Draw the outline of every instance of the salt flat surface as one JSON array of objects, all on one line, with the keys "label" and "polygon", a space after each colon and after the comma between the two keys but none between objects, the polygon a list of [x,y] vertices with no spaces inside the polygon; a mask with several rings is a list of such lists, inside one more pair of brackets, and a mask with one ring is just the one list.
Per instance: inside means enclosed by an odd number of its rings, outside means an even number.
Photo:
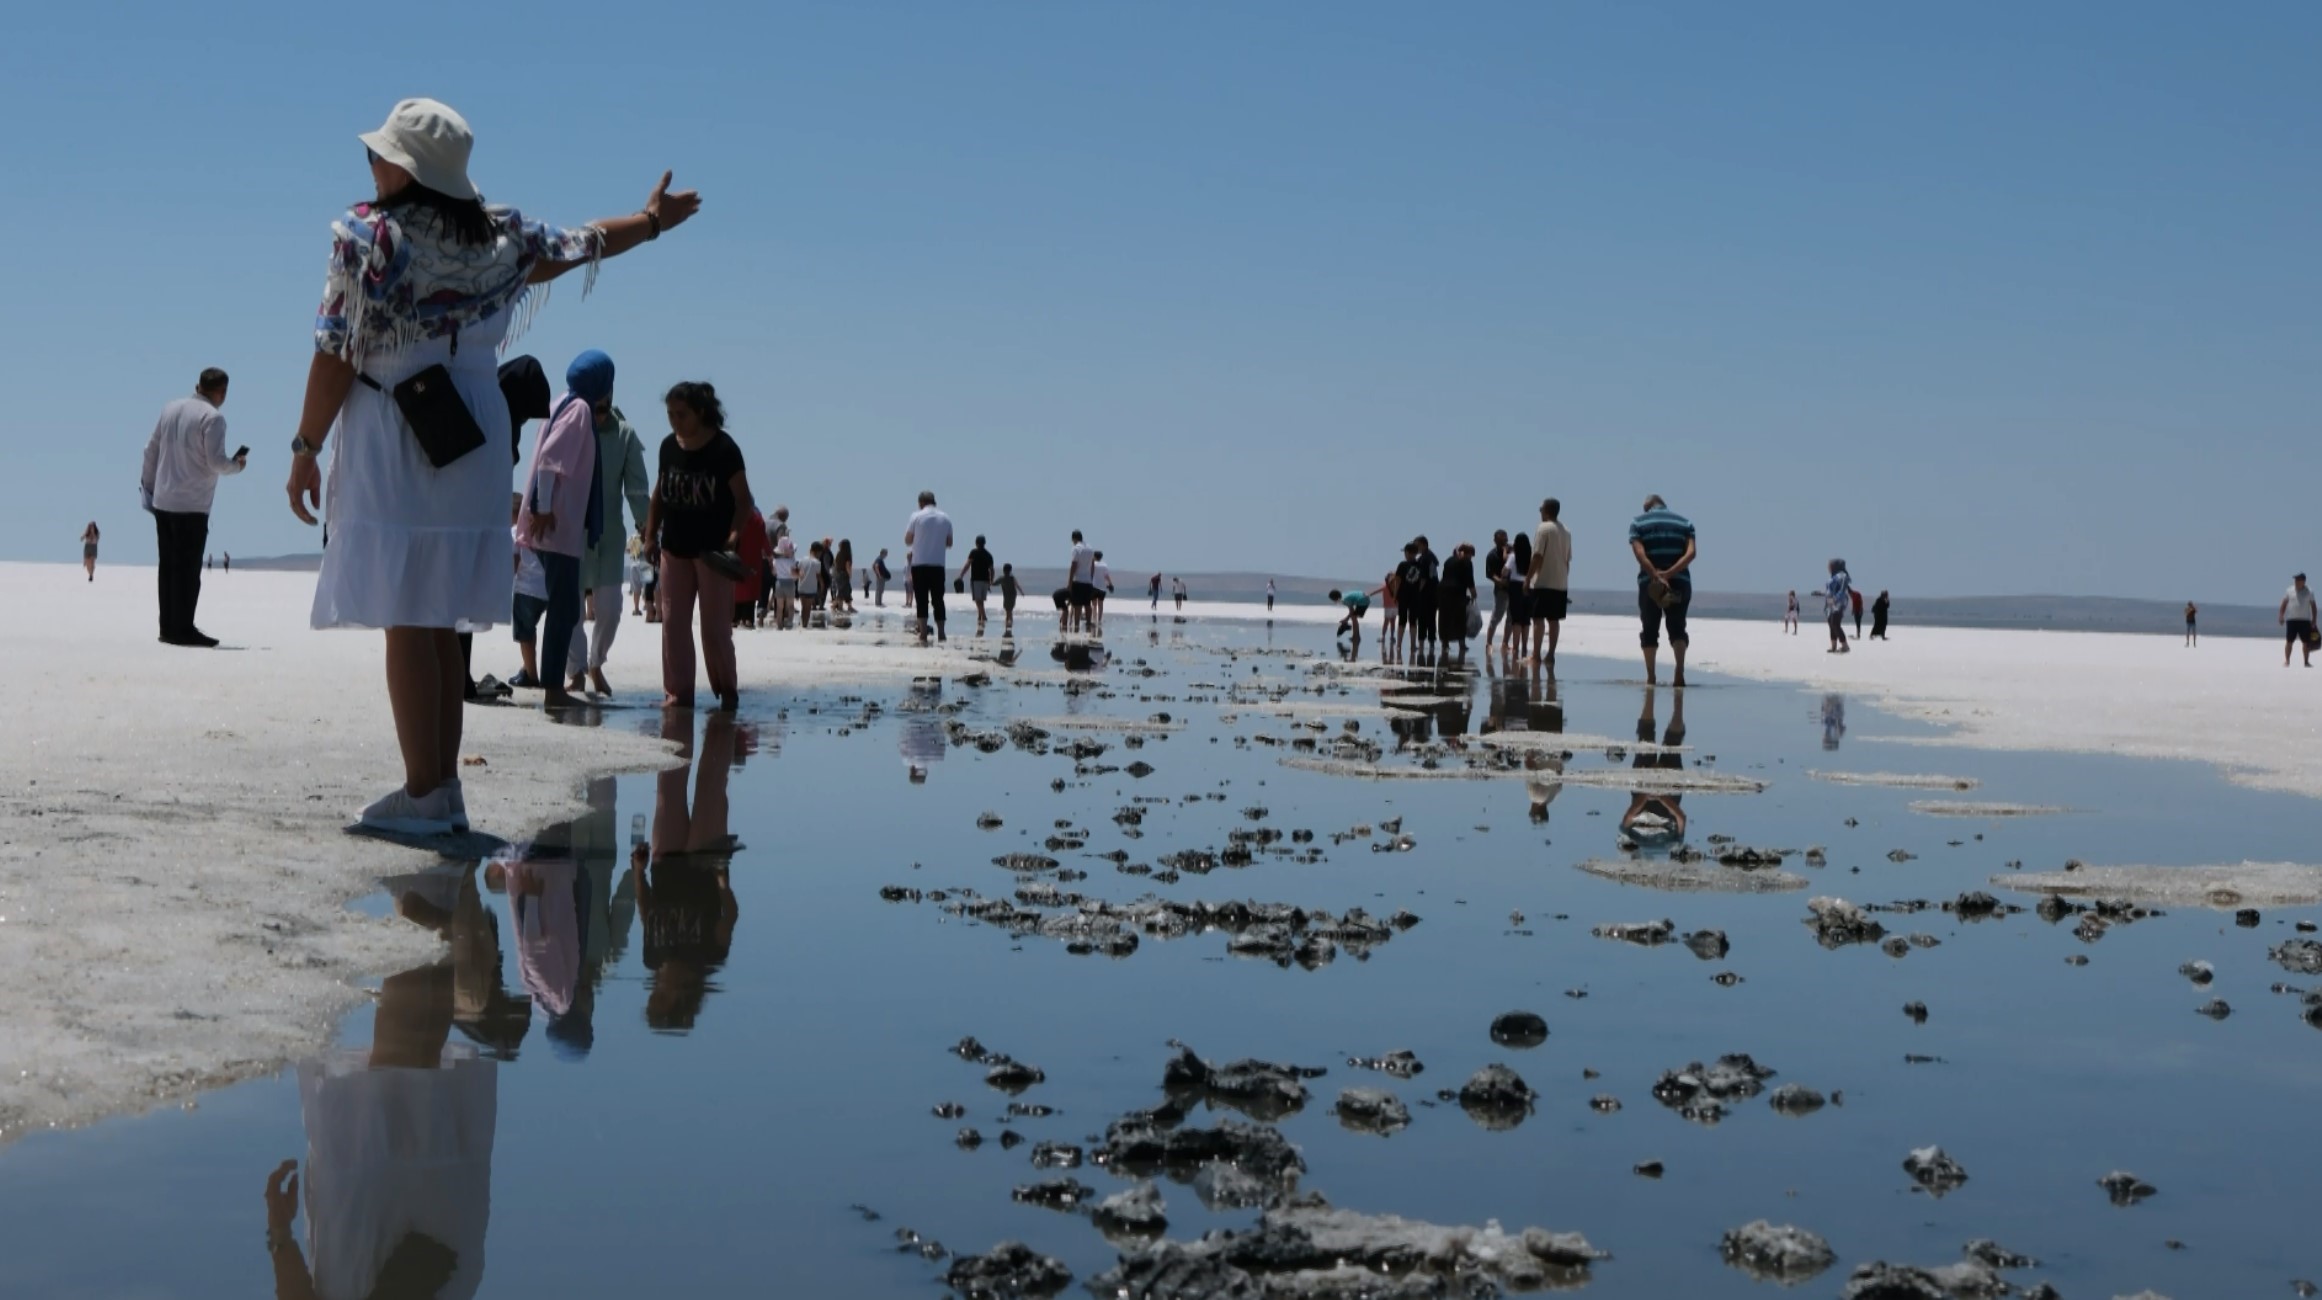
[{"label": "salt flat surface", "polygon": [[[419,854],[342,834],[357,808],[398,779],[376,634],[310,632],[311,573],[210,574],[200,620],[227,648],[192,652],[155,643],[152,570],[105,564],[91,585],[74,565],[0,564],[0,645],[13,685],[0,714],[0,992],[0,1138],[189,1098],[202,1087],[267,1072],[324,1044],[366,977],[426,960],[436,942],[415,927],[346,911],[384,875],[421,865]],[[1835,657],[1767,621],[1696,623],[1695,668],[1854,694],[1953,728],[1935,743],[2183,758],[2217,764],[2248,785],[2322,796],[2322,675],[2280,667],[2276,644],[2222,638],[2188,651],[2174,637],[1897,628],[1898,640]],[[668,750],[632,728],[553,726],[531,709],[480,708],[468,711],[468,798],[479,827],[512,838],[576,812],[586,776],[660,766]],[[747,633],[737,638],[743,688],[860,683],[969,672],[992,640],[919,649],[888,626],[841,632]],[[657,703],[656,630],[629,619],[609,671],[625,705]],[[1565,656],[1606,655],[1636,667],[1634,624],[1626,618],[1578,617],[1565,624]],[[1116,600],[1109,630],[1119,640],[1181,616]],[[515,660],[504,629],[481,638],[477,668],[505,674]],[[1188,602],[1183,618],[1266,618],[1262,607]],[[1272,616],[1283,623],[1333,623],[1332,608],[1284,605]],[[1568,783],[1632,784],[1638,773],[1566,773]],[[1361,675],[1379,674],[1375,617],[1367,622]],[[1025,633],[1045,639],[1053,625],[1034,618]]]},{"label": "salt flat surface", "polygon": [[[343,833],[361,807],[401,779],[383,682],[380,634],[308,630],[314,574],[252,572],[207,574],[199,623],[225,645],[209,652],[157,644],[153,569],[104,564],[90,584],[76,565],[0,564],[0,656],[11,685],[0,710],[0,1008],[0,1144],[24,1132],[187,1099],[208,1086],[269,1072],[324,1045],[342,1014],[365,996],[356,981],[428,960],[439,944],[418,927],[345,909],[386,875],[426,864],[426,855]],[[475,825],[511,839],[583,810],[580,787],[589,776],[663,766],[670,750],[628,726],[553,726],[536,709],[470,707],[463,752],[487,762],[462,774]],[[745,690],[821,681],[906,680],[917,673],[969,671],[966,644],[920,651],[898,636],[862,632],[742,633],[737,650]],[[658,628],[626,619],[608,672],[623,703],[658,704]],[[478,637],[477,672],[511,673],[516,655],[504,629]]]}]

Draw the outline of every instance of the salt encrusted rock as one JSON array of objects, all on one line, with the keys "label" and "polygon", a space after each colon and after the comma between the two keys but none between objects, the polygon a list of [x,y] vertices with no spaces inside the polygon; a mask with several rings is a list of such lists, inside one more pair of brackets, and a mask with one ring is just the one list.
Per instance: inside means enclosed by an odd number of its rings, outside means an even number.
[{"label": "salt encrusted rock", "polygon": [[1612,923],[1593,927],[1591,932],[1594,936],[1638,944],[1642,946],[1656,946],[1670,941],[1676,934],[1673,920],[1665,919],[1638,923]]},{"label": "salt encrusted rock", "polygon": [[1111,1236],[1158,1236],[1167,1229],[1164,1199],[1154,1182],[1140,1179],[1135,1185],[1100,1202],[1091,1212],[1091,1221],[1102,1231]]},{"label": "salt encrusted rock", "polygon": [[1407,1106],[1393,1094],[1384,1090],[1364,1088],[1349,1088],[1341,1092],[1334,1109],[1342,1126],[1359,1131],[1387,1134],[1408,1126],[1411,1117]]},{"label": "salt encrusted rock", "polygon": [[1000,1243],[984,1255],[957,1257],[945,1275],[945,1283],[966,1300],[1016,1300],[1020,1297],[1044,1297],[1060,1292],[1072,1281],[1072,1273],[1061,1262],[1040,1254],[1020,1242],[1008,1241]]},{"label": "salt encrusted rock", "polygon": [[1463,1109],[1487,1128],[1513,1128],[1530,1112],[1538,1094],[1514,1071],[1503,1064],[1493,1063],[1476,1072],[1459,1090],[1458,1100]]},{"label": "salt encrusted rock", "polygon": [[1549,1029],[1543,1017],[1528,1011],[1504,1013],[1492,1022],[1489,1033],[1493,1042],[1506,1046],[1520,1048],[1539,1047],[1549,1036]]},{"label": "salt encrusted rock", "polygon": [[1824,947],[1834,949],[1851,944],[1875,942],[1885,936],[1885,929],[1856,904],[1835,897],[1819,896],[1808,901],[1809,916],[1805,923],[1814,931],[1817,941]]},{"label": "salt encrusted rock", "polygon": [[1724,1233],[1720,1250],[1727,1263],[1760,1280],[1790,1283],[1807,1280],[1831,1266],[1837,1258],[1826,1240],[1813,1232],[1791,1225],[1775,1225],[1761,1219]]},{"label": "salt encrusted rock", "polygon": [[1969,1179],[1963,1167],[1937,1145],[1912,1150],[1903,1162],[1903,1167],[1921,1187],[1938,1197],[1956,1189]]}]

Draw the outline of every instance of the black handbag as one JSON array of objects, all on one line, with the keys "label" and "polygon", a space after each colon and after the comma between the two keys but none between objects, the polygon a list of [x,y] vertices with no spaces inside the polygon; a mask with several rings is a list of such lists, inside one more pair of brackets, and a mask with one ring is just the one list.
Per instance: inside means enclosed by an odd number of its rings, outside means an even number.
[{"label": "black handbag", "polygon": [[358,372],[357,378],[376,391],[388,391],[432,465],[439,470],[483,445],[485,436],[460,395],[446,366],[434,364],[387,390],[369,376]]}]

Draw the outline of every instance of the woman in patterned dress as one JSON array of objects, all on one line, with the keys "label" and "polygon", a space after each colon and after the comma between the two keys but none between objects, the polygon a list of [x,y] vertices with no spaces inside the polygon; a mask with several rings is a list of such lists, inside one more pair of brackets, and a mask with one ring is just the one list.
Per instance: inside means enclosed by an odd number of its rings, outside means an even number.
[{"label": "woman in patterned dress", "polygon": [[[458,113],[431,99],[400,102],[380,129],[364,136],[377,197],[337,220],[287,491],[292,512],[311,525],[315,505],[329,518],[311,625],[385,630],[388,689],[404,771],[402,784],[361,812],[364,827],[413,836],[468,829],[457,769],[465,680],[455,628],[486,628],[507,614],[512,590],[511,543],[507,528],[508,474],[493,451],[465,454],[437,468],[424,453],[391,394],[400,382],[442,364],[491,450],[507,444],[508,414],[497,385],[496,353],[544,302],[550,280],[583,266],[592,282],[599,261],[638,247],[694,215],[701,201],[692,191],[670,192],[666,173],[641,212],[567,230],[528,220],[512,208],[487,204],[466,174],[473,133]],[[333,454],[326,499],[320,457],[327,442]]]}]

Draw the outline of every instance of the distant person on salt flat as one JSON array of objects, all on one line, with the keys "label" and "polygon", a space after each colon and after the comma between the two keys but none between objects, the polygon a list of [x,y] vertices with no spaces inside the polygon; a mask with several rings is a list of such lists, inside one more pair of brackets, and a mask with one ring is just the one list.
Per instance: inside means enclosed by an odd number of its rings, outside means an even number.
[{"label": "distant person on salt flat", "polygon": [[1484,561],[1484,581],[1491,587],[1494,598],[1492,611],[1482,638],[1484,649],[1487,654],[1499,637],[1501,627],[1510,609],[1507,567],[1510,548],[1506,529],[1497,529],[1493,535],[1493,544]]},{"label": "distant person on salt flat", "polygon": [[1889,593],[1883,589],[1871,605],[1873,624],[1870,639],[1889,640],[1887,633],[1891,603]]},{"label": "distant person on salt flat", "polygon": [[1690,566],[1697,557],[1697,536],[1693,523],[1670,509],[1658,494],[1646,497],[1641,513],[1633,520],[1628,533],[1632,551],[1638,563],[1639,611],[1642,625],[1640,641],[1649,684],[1657,680],[1657,653],[1662,625],[1666,623],[1674,661],[1673,686],[1684,687],[1684,660],[1689,641],[1685,628],[1691,593]]},{"label": "distant person on salt flat", "polygon": [[1269,613],[1273,612],[1275,606],[1276,592],[1276,583],[1270,577],[1267,582],[1266,607]]},{"label": "distant person on salt flat", "polygon": [[1023,590],[1021,582],[1014,573],[1012,564],[1002,564],[997,583],[1001,596],[1004,618],[1003,635],[1012,635],[1014,610]]},{"label": "distant person on salt flat", "polygon": [[1149,580],[1149,594],[1151,608],[1157,610],[1162,588],[1163,577],[1161,573],[1155,572]]},{"label": "distant person on salt flat", "polygon": [[1828,565],[1828,578],[1824,592],[1824,609],[1830,640],[1827,652],[1841,654],[1850,652],[1844,621],[1850,606],[1849,596],[1853,594],[1850,576],[1842,559],[1832,559]]},{"label": "distant person on salt flat", "polygon": [[1095,550],[1085,542],[1082,531],[1075,528],[1072,532],[1067,575],[1068,607],[1066,613],[1066,631],[1086,631],[1090,629],[1095,597]]},{"label": "distant person on salt flat", "polygon": [[952,521],[937,505],[933,491],[922,491],[918,497],[919,508],[909,519],[904,539],[910,569],[912,606],[917,619],[917,634],[924,644],[931,631],[937,641],[945,640],[945,617],[944,590],[947,553],[954,540]]},{"label": "distant person on salt flat", "polygon": [[2189,600],[2184,608],[2185,636],[2185,645],[2189,648],[2197,645],[2197,606]]},{"label": "distant person on salt flat", "polygon": [[566,672],[572,640],[580,633],[584,557],[600,541],[606,522],[602,509],[601,472],[595,426],[599,411],[609,411],[616,375],[612,358],[593,348],[578,355],[568,367],[566,392],[554,403],[548,423],[538,439],[521,498],[519,536],[538,556],[546,575],[548,601],[537,660],[546,709],[567,707],[577,702],[567,685]]},{"label": "distant person on salt flat", "polygon": [[231,556],[229,551],[222,553],[222,571],[226,572],[230,572],[231,566]]},{"label": "distant person on salt flat", "polygon": [[[612,694],[603,669],[622,620],[622,583],[628,566],[627,543],[642,532],[650,503],[650,485],[641,438],[620,409],[608,400],[602,410],[593,411],[602,525],[581,561],[581,583],[586,602],[587,635],[576,629],[569,657],[569,689],[580,690],[585,683],[601,696]],[[631,528],[623,528],[621,511],[626,502]]]},{"label": "distant person on salt flat", "polygon": [[1794,589],[1788,592],[1783,622],[1783,630],[1787,633],[1795,635],[1799,628],[1800,605],[1797,593]]},{"label": "distant person on salt flat", "polygon": [[1531,658],[1533,651],[1529,639],[1532,626],[1528,602],[1534,528],[1520,528],[1512,534],[1505,572],[1508,601],[1508,620],[1501,647],[1503,656],[1509,658]]},{"label": "distant person on salt flat", "polygon": [[2278,610],[2278,620],[2286,629],[2284,665],[2289,666],[2290,648],[2294,645],[2302,651],[2304,666],[2311,666],[2311,655],[2317,644],[2317,629],[2322,626],[2322,621],[2318,621],[2316,597],[2303,572],[2295,577]]},{"label": "distant person on salt flat", "polygon": [[1469,635],[1469,617],[1477,598],[1473,561],[1474,547],[1463,542],[1454,546],[1450,557],[1443,562],[1440,578],[1437,621],[1439,641],[1447,652],[1456,641],[1461,658],[1465,657]]},{"label": "distant person on salt flat", "polygon": [[649,561],[661,570],[663,707],[685,709],[694,707],[696,685],[694,623],[697,604],[700,615],[701,660],[721,711],[734,712],[739,704],[732,617],[742,528],[752,527],[753,502],[742,451],[727,431],[725,410],[711,382],[683,381],[665,395],[665,412],[671,431],[660,444],[646,531]]},{"label": "distant person on salt flat", "polygon": [[1862,638],[1862,620],[1864,609],[1864,600],[1860,590],[1851,588],[1850,578],[1849,596],[1856,640]]},{"label": "distant person on salt flat", "polygon": [[875,606],[884,608],[884,595],[893,573],[887,561],[889,550],[882,547],[870,567],[870,576],[875,582]]},{"label": "distant person on salt flat", "polygon": [[1369,596],[1361,592],[1343,592],[1335,588],[1328,593],[1328,599],[1342,606],[1346,612],[1337,626],[1337,637],[1351,637],[1353,645],[1360,647],[1361,621],[1370,604]]},{"label": "distant person on salt flat", "polygon": [[1174,603],[1177,610],[1182,612],[1187,596],[1187,587],[1181,576],[1172,579]]},{"label": "distant person on salt flat", "polygon": [[[404,780],[361,814],[366,827],[419,836],[468,828],[457,774],[466,681],[455,629],[496,624],[509,604],[512,578],[511,544],[501,520],[510,471],[496,460],[508,429],[508,406],[498,384],[497,354],[534,286],[633,249],[695,214],[698,195],[669,192],[666,173],[639,212],[567,230],[524,219],[511,207],[487,206],[466,173],[473,137],[464,118],[435,100],[399,102],[381,128],[363,136],[378,200],[352,208],[335,222],[325,292],[314,323],[314,348],[285,491],[294,515],[311,525],[324,493],[319,455],[332,443],[328,533],[311,620],[316,628],[375,628],[385,633],[388,684]],[[393,390],[426,374],[443,379],[413,396],[456,397],[419,431],[401,411]]]},{"label": "distant person on salt flat", "polygon": [[1105,603],[1114,589],[1114,581],[1110,570],[1104,560],[1104,554],[1101,550],[1095,552],[1092,573],[1093,598],[1092,603],[1096,633],[1101,635],[1103,626]]},{"label": "distant person on salt flat", "polygon": [[1560,628],[1569,608],[1569,578],[1572,549],[1571,534],[1560,521],[1560,501],[1549,497],[1540,504],[1538,525],[1534,538],[1526,601],[1532,624],[1532,654],[1552,670],[1560,638]]},{"label": "distant person on salt flat", "polygon": [[974,540],[974,544],[957,575],[968,583],[968,594],[976,610],[977,628],[980,633],[987,623],[987,602],[994,575],[994,563],[992,553],[988,550],[986,536],[979,534]]},{"label": "distant person on salt flat", "polygon": [[226,423],[220,409],[227,395],[229,379],[224,371],[213,367],[201,371],[194,394],[166,404],[145,449],[140,480],[141,502],[156,520],[158,555],[159,641],[173,646],[214,647],[218,642],[194,626],[201,586],[201,570],[217,479],[246,469],[247,453],[229,456],[225,448]]},{"label": "distant person on salt flat", "polygon": [[853,592],[855,568],[855,563],[851,539],[839,538],[833,555],[832,584],[834,607],[851,614],[855,611]]},{"label": "distant person on salt flat", "polygon": [[83,554],[82,559],[87,576],[87,581],[92,582],[98,552],[100,537],[100,530],[97,522],[93,520],[88,523],[81,537]]}]

